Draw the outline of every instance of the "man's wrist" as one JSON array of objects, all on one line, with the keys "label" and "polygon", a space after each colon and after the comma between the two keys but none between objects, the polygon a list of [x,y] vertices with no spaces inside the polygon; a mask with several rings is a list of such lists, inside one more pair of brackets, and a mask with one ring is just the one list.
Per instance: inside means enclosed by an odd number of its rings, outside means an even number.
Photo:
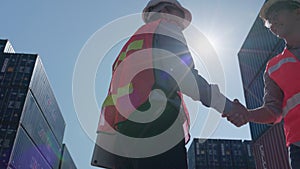
[{"label": "man's wrist", "polygon": [[248,122],[254,122],[254,120],[253,113],[247,109],[246,116]]}]

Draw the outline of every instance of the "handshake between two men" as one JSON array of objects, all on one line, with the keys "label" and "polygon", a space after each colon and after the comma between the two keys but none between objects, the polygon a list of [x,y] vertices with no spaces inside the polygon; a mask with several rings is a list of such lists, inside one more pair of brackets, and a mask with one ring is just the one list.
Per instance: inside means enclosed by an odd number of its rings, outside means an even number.
[{"label": "handshake between two men", "polygon": [[232,107],[230,112],[224,113],[223,112],[222,117],[227,118],[228,122],[229,121],[233,124],[238,127],[240,127],[244,125],[250,121],[250,113],[245,106],[242,105],[238,100],[239,99],[235,99],[233,102]]},{"label": "handshake between two men", "polygon": [[248,109],[239,102],[238,99],[235,99],[232,104],[231,110],[228,112],[222,114],[222,117],[227,118],[227,120],[231,122],[233,124],[238,127],[240,127],[249,122],[259,123],[264,124],[272,124],[280,122],[283,118],[281,113],[280,112],[276,113],[270,108],[269,107],[271,106],[265,106],[268,104],[265,104],[262,106],[255,109]]}]

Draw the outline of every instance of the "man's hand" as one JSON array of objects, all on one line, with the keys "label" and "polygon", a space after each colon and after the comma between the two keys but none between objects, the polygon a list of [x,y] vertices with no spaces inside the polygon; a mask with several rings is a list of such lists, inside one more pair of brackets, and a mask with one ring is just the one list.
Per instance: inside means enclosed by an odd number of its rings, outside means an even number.
[{"label": "man's hand", "polygon": [[226,117],[228,121],[229,121],[235,125],[235,126],[240,127],[245,124],[249,122],[249,113],[247,109],[236,99],[235,99],[233,103],[233,105],[231,111],[225,114],[223,112],[222,117]]}]

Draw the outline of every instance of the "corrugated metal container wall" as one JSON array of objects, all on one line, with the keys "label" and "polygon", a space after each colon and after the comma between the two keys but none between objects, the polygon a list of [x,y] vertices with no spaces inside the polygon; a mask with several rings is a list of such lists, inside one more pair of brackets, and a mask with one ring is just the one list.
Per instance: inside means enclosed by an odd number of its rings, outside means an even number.
[{"label": "corrugated metal container wall", "polygon": [[243,142],[245,151],[244,152],[246,155],[247,160],[247,164],[248,168],[246,169],[256,169],[255,161],[254,156],[253,149],[253,145],[252,141],[248,141],[246,140]]},{"label": "corrugated metal container wall", "polygon": [[231,148],[233,167],[236,169],[243,169],[249,167],[247,166],[246,153],[244,147],[244,145],[242,141],[240,140],[230,140]]},{"label": "corrugated metal container wall", "polygon": [[[2,87],[0,86],[0,138],[0,159],[1,163],[0,168],[4,168],[4,165],[7,166],[9,157],[10,156],[15,137],[16,132],[19,126],[19,121],[23,125],[26,130],[30,135],[30,136],[38,147],[41,152],[46,158],[53,168],[58,168],[61,149],[59,145],[47,123],[39,109],[36,103],[29,90],[25,88],[15,88]],[[24,101],[27,91],[29,95],[26,97],[26,101]],[[24,110],[22,110],[24,106]]]},{"label": "corrugated metal container wall", "polygon": [[[15,54],[13,48],[8,40],[0,40],[0,168],[42,168],[46,169],[49,168],[58,169],[60,160],[62,141],[65,128],[65,122],[60,111],[49,82],[41,61],[37,54]],[[32,149],[27,153],[27,148]],[[25,101],[26,96],[28,96],[26,102]]]},{"label": "corrugated metal container wall", "polygon": [[188,168],[191,169],[196,169],[196,161],[195,150],[196,152],[195,146],[196,148],[195,144],[196,144],[194,140],[193,140],[189,148],[188,149],[187,155],[188,163]]},{"label": "corrugated metal container wall", "polygon": [[241,140],[237,140],[215,139],[194,139],[188,151],[188,155],[189,167],[191,169],[255,169],[255,164],[253,155],[251,151],[252,147],[251,141],[246,141],[242,142]]},{"label": "corrugated metal container wall", "polygon": [[14,146],[9,163],[9,166],[14,169],[25,169],[32,168],[47,169],[51,169],[50,165],[49,165],[34,145],[30,138],[22,127],[19,127],[19,128],[14,145]]},{"label": "corrugated metal container wall", "polygon": [[208,167],[208,160],[209,162],[208,157],[209,159],[208,154],[209,153],[207,149],[208,149],[207,144],[207,139],[196,139],[195,142],[195,153],[196,167],[197,169],[199,168],[203,168]]},{"label": "corrugated metal container wall", "polygon": [[67,144],[63,144],[63,149],[61,157],[62,157],[61,160],[59,169],[77,169],[77,168],[74,162],[68,149],[66,145]]},{"label": "corrugated metal container wall", "polygon": [[62,143],[65,129],[65,125],[66,125],[55,97],[43,66],[41,61],[39,57],[38,56],[37,62],[35,66],[34,73],[29,87],[30,87],[31,90],[35,99],[36,99],[38,104],[45,116],[53,132],[57,139],[58,143]]},{"label": "corrugated metal container wall", "polygon": [[229,140],[219,140],[220,146],[220,166],[225,169],[230,169],[232,168],[234,159],[233,160],[231,145],[231,141]]},{"label": "corrugated metal container wall", "polygon": [[251,81],[256,78],[258,72],[263,71],[264,71],[265,65],[269,58],[276,54],[277,53],[273,53],[274,49],[278,44],[279,43],[284,43],[283,41],[275,37],[268,29],[264,27],[262,20],[258,17],[257,17],[251,29],[238,54],[239,63],[241,71],[243,84],[245,88],[248,88],[250,84],[251,86]]},{"label": "corrugated metal container wall", "polygon": [[219,168],[221,166],[220,161],[220,153],[221,155],[220,149],[220,145],[218,141],[219,140],[209,139],[204,143],[206,143],[207,149],[207,158],[208,166],[212,168]]},{"label": "corrugated metal container wall", "polygon": [[16,135],[19,124],[19,121],[22,113],[23,106],[25,99],[27,91],[26,89],[22,88],[11,88],[1,87],[0,85],[0,168],[6,168],[3,166],[7,166],[8,162]]},{"label": "corrugated metal container wall", "polygon": [[256,161],[256,168],[259,169],[289,169],[289,164],[288,151],[285,145],[286,144],[285,139],[283,128],[283,124],[281,123],[272,127],[268,130],[266,131],[264,135],[254,142],[253,146],[253,150]]},{"label": "corrugated metal container wall", "polygon": [[57,141],[42,113],[37,104],[30,91],[29,91],[27,95],[22,115],[21,120],[20,119],[21,124],[24,128],[39,150],[52,167],[53,168],[55,169],[59,167],[59,162],[60,158],[61,150],[60,144]]},{"label": "corrugated metal container wall", "polygon": [[36,62],[37,55],[25,54],[10,54],[6,53],[1,55],[0,60],[1,71],[0,72],[0,83],[1,87],[13,87],[24,88],[28,88]]},{"label": "corrugated metal container wall", "polygon": [[15,139],[17,131],[16,129],[2,129],[1,127],[0,132],[0,168],[2,169],[7,167],[9,162],[9,159],[12,149]]},{"label": "corrugated metal container wall", "polygon": [[55,136],[56,136],[57,142],[62,144],[65,127],[65,122],[62,115],[52,90],[45,71],[41,61],[37,55],[25,54],[11,54],[6,53],[2,54],[1,53],[0,62],[1,69],[0,74],[0,86],[5,87],[11,87],[26,88],[30,88],[38,104],[41,109]]},{"label": "corrugated metal container wall", "polygon": [[0,85],[0,125],[1,129],[17,129],[22,112],[23,107],[27,92],[27,90],[23,88],[11,88],[1,87]]},{"label": "corrugated metal container wall", "polygon": [[[65,127],[65,123],[56,101],[42,64],[38,56],[34,54],[24,54],[0,53],[0,137],[0,168],[6,168],[8,164],[8,160],[11,154],[16,137],[16,135],[22,114],[25,114],[21,122],[31,135],[30,136],[38,147],[38,148],[47,159],[53,168],[58,168],[61,151],[62,141]],[[34,97],[31,96],[31,100],[35,100],[35,96],[38,100],[34,106],[28,101],[29,105],[25,106],[24,113],[22,113],[23,108],[26,95],[29,90],[33,91]],[[42,115],[39,107],[43,110]],[[7,40],[6,49],[9,44]],[[31,110],[27,111],[26,108]],[[48,124],[51,125],[49,128]]]},{"label": "corrugated metal container wall", "polygon": [[[261,19],[257,17],[241,49],[238,54],[239,64],[241,72],[242,80],[244,89],[244,93],[247,107],[251,109],[252,108],[256,108],[262,105],[263,91],[264,84],[263,83],[263,74],[267,61],[272,57],[281,52],[284,47],[284,41],[279,39],[270,32],[264,25]],[[269,127],[268,125],[260,124],[250,123],[250,128],[251,132],[252,140],[258,139]]]}]

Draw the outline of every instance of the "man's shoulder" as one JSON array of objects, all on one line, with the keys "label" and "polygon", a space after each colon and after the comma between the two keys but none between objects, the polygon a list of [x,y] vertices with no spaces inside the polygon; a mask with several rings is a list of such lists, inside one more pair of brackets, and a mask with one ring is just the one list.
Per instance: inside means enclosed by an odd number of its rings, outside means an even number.
[{"label": "man's shoulder", "polygon": [[269,60],[267,63],[267,65],[271,65],[275,64],[279,61],[285,57],[284,54],[285,51],[284,51],[280,53],[276,55],[275,55],[270,59]]}]

